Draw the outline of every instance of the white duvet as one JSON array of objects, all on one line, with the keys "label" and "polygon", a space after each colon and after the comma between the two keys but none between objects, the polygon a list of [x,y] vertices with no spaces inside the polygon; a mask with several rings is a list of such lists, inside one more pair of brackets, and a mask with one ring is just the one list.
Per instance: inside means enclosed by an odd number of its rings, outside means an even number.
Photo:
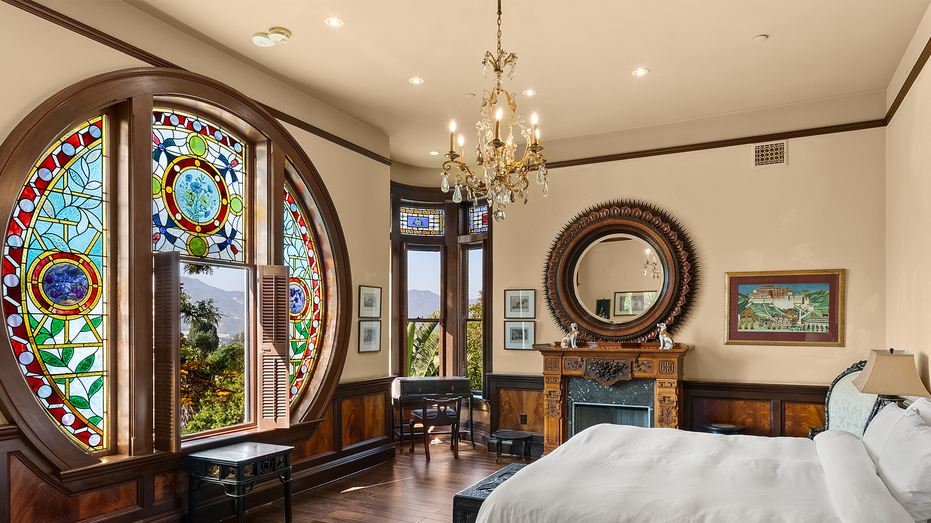
[{"label": "white duvet", "polygon": [[859,438],[844,431],[828,431],[819,435],[814,442],[808,439],[717,435],[669,429],[598,425],[581,432],[547,456],[519,471],[492,492],[481,507],[476,523],[700,522],[873,523],[909,523],[913,521],[887,490]]}]

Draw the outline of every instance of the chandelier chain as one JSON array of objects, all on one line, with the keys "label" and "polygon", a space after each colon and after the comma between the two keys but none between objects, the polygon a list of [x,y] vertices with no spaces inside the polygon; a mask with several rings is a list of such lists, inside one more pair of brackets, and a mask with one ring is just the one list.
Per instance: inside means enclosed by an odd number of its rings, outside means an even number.
[{"label": "chandelier chain", "polygon": [[501,17],[502,13],[501,8],[501,0],[498,0],[497,23],[497,47],[498,55],[500,56],[502,52],[501,41],[502,32],[501,31]]}]

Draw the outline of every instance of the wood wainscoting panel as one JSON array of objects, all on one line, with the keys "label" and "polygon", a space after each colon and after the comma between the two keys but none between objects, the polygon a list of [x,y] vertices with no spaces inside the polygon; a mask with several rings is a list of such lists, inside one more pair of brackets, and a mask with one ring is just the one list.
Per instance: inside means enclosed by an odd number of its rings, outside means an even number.
[{"label": "wood wainscoting panel", "polygon": [[387,437],[386,426],[386,418],[385,414],[387,401],[385,393],[379,393],[357,397],[343,399],[341,404],[342,424],[342,447],[344,448],[380,437]]},{"label": "wood wainscoting panel", "polygon": [[784,411],[783,415],[784,423],[784,436],[808,437],[810,429],[814,428],[819,429],[823,427],[825,423],[825,408],[824,404],[809,404],[789,402],[784,402]]},{"label": "wood wainscoting panel", "polygon": [[295,443],[295,450],[292,454],[292,462],[325,453],[335,451],[334,440],[334,411],[333,402],[331,402],[324,414],[324,420],[318,427],[310,439]]},{"label": "wood wainscoting panel", "polygon": [[16,454],[8,454],[10,501],[10,521],[21,522],[49,522],[72,523],[108,514],[126,511],[138,507],[138,482],[129,482],[77,495],[69,495],[53,485],[33,469]]},{"label": "wood wainscoting panel", "polygon": [[[497,401],[499,408],[497,420],[497,425],[499,429],[519,430],[537,433],[542,433],[544,429],[543,391],[498,389],[498,396]],[[526,414],[526,424],[521,424],[521,414]]]},{"label": "wood wainscoting panel", "polygon": [[685,381],[683,390],[685,420],[681,428],[694,431],[706,431],[704,425],[710,423],[733,423],[747,426],[743,433],[756,435],[808,437],[808,428],[821,428],[824,421],[824,404],[828,386]]},{"label": "wood wainscoting panel", "polygon": [[188,479],[186,470],[180,470],[162,474],[156,474],[153,479],[154,483],[154,501],[158,502],[166,499],[170,499],[187,495],[188,491]]},{"label": "wood wainscoting panel", "polygon": [[770,402],[766,401],[733,400],[716,398],[696,398],[692,404],[692,424],[698,428],[711,423],[727,423],[745,425],[744,434],[766,436],[771,434],[770,421],[771,417],[770,410]]}]

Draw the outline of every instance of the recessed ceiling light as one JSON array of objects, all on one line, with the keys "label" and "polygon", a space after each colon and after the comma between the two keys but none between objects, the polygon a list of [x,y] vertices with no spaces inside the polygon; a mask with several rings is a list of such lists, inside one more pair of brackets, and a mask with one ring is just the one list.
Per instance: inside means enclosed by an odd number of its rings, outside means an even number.
[{"label": "recessed ceiling light", "polygon": [[436,156],[440,154],[436,151],[432,151],[428,153],[431,154],[429,155]]},{"label": "recessed ceiling light", "polygon": [[650,72],[649,69],[644,68],[640,68],[632,72],[633,75],[642,77],[643,76],[644,76]]},{"label": "recessed ceiling light", "polygon": [[260,47],[269,47],[273,46],[275,42],[269,38],[267,32],[258,32],[253,35],[252,40],[254,44]]},{"label": "recessed ceiling light", "polygon": [[422,84],[424,83],[424,79],[419,77],[411,77],[413,78],[409,78],[409,83],[417,85]]},{"label": "recessed ceiling light", "polygon": [[769,37],[770,36],[765,34],[761,34],[753,37],[752,40],[754,42],[761,42],[766,41]]},{"label": "recessed ceiling light", "polygon": [[335,17],[329,17],[324,20],[325,24],[331,27],[340,27],[344,25],[344,21],[339,18]]},{"label": "recessed ceiling light", "polygon": [[534,96],[538,92],[532,89],[528,89],[521,92],[526,96]]}]

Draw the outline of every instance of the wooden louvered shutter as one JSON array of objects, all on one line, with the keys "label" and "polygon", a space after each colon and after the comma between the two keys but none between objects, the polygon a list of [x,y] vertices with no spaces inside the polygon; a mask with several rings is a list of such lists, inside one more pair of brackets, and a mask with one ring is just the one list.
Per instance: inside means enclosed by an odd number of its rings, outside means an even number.
[{"label": "wooden louvered shutter", "polygon": [[258,425],[260,429],[287,428],[289,424],[289,350],[289,269],[285,266],[259,266],[259,334],[260,342],[258,362],[259,366],[259,384],[260,396]]},{"label": "wooden louvered shutter", "polygon": [[180,272],[180,257],[178,252],[154,253],[154,316],[154,369],[155,413],[154,417],[155,447],[159,451],[180,452]]}]

